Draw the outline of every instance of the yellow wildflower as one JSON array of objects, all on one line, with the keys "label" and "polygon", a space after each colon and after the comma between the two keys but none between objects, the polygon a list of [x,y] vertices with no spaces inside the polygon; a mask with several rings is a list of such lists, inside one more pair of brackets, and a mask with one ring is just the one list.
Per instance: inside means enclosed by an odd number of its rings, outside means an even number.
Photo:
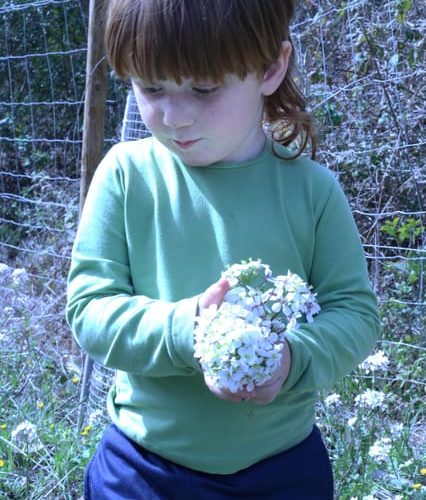
[{"label": "yellow wildflower", "polygon": [[88,426],[85,426],[81,432],[82,437],[83,436],[87,436],[89,433],[91,429],[91,425],[86,425]]},{"label": "yellow wildflower", "polygon": [[1,424],[0,425],[0,429],[3,430],[7,428],[7,424],[5,423]]},{"label": "yellow wildflower", "polygon": [[71,380],[74,384],[78,384],[80,379],[79,378],[79,377],[75,375]]},{"label": "yellow wildflower", "polygon": [[44,402],[40,401],[38,403],[37,401],[37,406],[39,409],[43,409],[44,407]]},{"label": "yellow wildflower", "polygon": [[2,459],[0,459],[0,467],[3,467],[5,465],[5,461]]},{"label": "yellow wildflower", "polygon": [[421,468],[420,470],[420,474],[422,475],[426,475],[426,468]]},{"label": "yellow wildflower", "polygon": [[416,483],[412,485],[413,489],[418,490],[422,488],[422,484],[418,483]]}]

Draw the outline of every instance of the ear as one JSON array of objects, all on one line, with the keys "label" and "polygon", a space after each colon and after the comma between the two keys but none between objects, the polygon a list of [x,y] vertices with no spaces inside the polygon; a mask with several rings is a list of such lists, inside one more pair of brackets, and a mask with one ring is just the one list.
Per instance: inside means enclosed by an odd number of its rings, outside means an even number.
[{"label": "ear", "polygon": [[263,79],[261,86],[262,94],[266,96],[272,95],[277,89],[283,80],[286,74],[292,50],[292,44],[288,41],[283,41],[280,54],[276,61],[269,66],[264,74]]}]

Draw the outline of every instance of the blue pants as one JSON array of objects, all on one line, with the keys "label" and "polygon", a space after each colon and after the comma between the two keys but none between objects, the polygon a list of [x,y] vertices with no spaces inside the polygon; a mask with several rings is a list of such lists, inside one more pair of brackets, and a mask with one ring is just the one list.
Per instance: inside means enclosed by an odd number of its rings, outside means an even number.
[{"label": "blue pants", "polygon": [[115,425],[110,425],[85,472],[84,496],[85,500],[222,500],[238,498],[248,500],[333,500],[333,479],[329,458],[318,429],[314,427],[310,436],[300,444],[282,453],[264,460],[246,469],[230,475],[209,474],[192,470],[164,459],[155,454],[145,450],[126,437]]}]

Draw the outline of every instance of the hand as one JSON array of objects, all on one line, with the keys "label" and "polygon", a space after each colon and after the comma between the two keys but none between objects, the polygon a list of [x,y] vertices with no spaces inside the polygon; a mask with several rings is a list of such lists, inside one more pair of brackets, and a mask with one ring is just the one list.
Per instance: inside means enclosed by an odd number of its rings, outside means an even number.
[{"label": "hand", "polygon": [[223,303],[224,298],[230,287],[229,283],[226,279],[222,278],[219,281],[210,286],[206,291],[201,294],[198,301],[198,305],[199,309],[208,309],[211,305],[215,305],[218,307]]},{"label": "hand", "polygon": [[[228,280],[222,278],[212,285],[204,292],[203,292],[198,300],[198,309],[207,309],[213,305],[220,307],[226,294],[229,289],[229,284]],[[228,401],[240,401],[247,396],[242,393],[233,393],[224,389],[220,389],[214,385],[212,380],[204,374],[204,380],[207,386],[214,395],[221,399]]]},{"label": "hand", "polygon": [[[213,305],[220,307],[229,288],[229,283],[226,279],[222,278],[220,280],[212,285],[204,292],[200,295],[198,303],[199,309],[206,309]],[[237,393],[233,393],[224,389],[221,389],[215,386],[210,378],[204,375],[205,382],[210,391],[218,397],[223,400],[239,402],[251,399],[253,396],[253,390],[251,393],[244,390]]]},{"label": "hand", "polygon": [[291,352],[288,344],[285,340],[282,352],[282,356],[280,365],[269,381],[260,386],[255,386],[254,396],[252,399],[253,402],[260,405],[265,405],[270,403],[275,400],[289,374],[291,363]]},{"label": "hand", "polygon": [[[216,387],[210,378],[204,375],[205,383],[211,392],[221,399],[228,401],[240,402],[251,401],[260,405],[265,405],[271,403],[278,395],[289,373],[291,362],[291,356],[289,347],[287,342],[284,343],[281,362],[271,379],[261,386],[256,386],[251,392],[244,389],[234,393],[227,390]],[[198,304],[200,309],[205,309],[213,305],[220,307],[229,288],[229,282],[225,279],[221,278],[220,280],[212,285],[204,292],[200,296]]]},{"label": "hand", "polygon": [[253,400],[255,394],[255,390],[250,392],[245,389],[243,389],[235,393],[225,389],[217,387],[213,382],[208,376],[204,375],[204,379],[207,386],[212,393],[219,398],[226,401],[229,401],[238,403]]},{"label": "hand", "polygon": [[291,364],[291,358],[290,349],[287,342],[284,342],[281,361],[280,365],[275,372],[269,381],[259,386],[257,386],[250,392],[244,389],[237,392],[233,393],[225,389],[221,389],[214,385],[213,381],[206,376],[204,376],[205,382],[211,392],[221,399],[228,401],[239,402],[245,402],[250,401],[259,405],[266,405],[274,401],[277,396],[280,392],[283,385],[288,376]]}]

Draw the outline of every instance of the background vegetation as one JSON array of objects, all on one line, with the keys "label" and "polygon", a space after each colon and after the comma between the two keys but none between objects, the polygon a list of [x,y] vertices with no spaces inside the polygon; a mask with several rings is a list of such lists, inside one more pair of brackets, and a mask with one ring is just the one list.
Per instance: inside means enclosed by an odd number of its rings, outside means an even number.
[{"label": "background vegetation", "polygon": [[[425,421],[425,270],[426,247],[425,224],[425,187],[426,183],[424,123],[425,111],[425,4],[419,0],[308,0],[301,3],[294,33],[304,85],[321,133],[320,161],[337,173],[350,199],[366,250],[372,280],[380,300],[384,330],[374,357],[321,397],[317,417],[333,459],[338,499],[387,499],[426,498]],[[82,495],[82,471],[107,421],[96,405],[79,405],[80,357],[73,347],[63,316],[66,274],[78,217],[78,189],[85,69],[88,1],[79,0],[5,0],[0,3],[0,268],[0,496],[12,499],[76,499]],[[127,90],[111,76],[107,107],[105,149],[118,140]],[[76,428],[80,407],[85,425]],[[104,386],[93,389],[102,401]]]}]

